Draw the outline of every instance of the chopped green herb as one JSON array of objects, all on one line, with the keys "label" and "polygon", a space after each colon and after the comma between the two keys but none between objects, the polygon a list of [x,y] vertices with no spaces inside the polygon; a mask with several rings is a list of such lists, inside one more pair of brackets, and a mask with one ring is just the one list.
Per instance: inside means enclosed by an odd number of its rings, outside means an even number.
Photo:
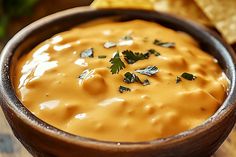
[{"label": "chopped green herb", "polygon": [[128,84],[137,82],[138,83],[139,83],[145,86],[150,85],[149,79],[148,81],[147,79],[142,82],[138,76],[133,73],[127,72],[126,72],[124,76],[124,82],[128,83]]},{"label": "chopped green herb", "polygon": [[116,52],[116,53],[113,58],[110,59],[110,61],[112,65],[110,68],[113,75],[114,74],[118,74],[120,70],[121,70],[126,67],[125,66],[125,65],[121,59],[120,60],[119,52]]},{"label": "chopped green herb", "polygon": [[94,56],[94,49],[92,48],[88,48],[90,49],[87,49],[81,52],[80,57],[83,58],[93,58]]},{"label": "chopped green herb", "polygon": [[156,56],[160,56],[161,54],[154,49],[150,49],[149,48],[148,53],[153,54]]},{"label": "chopped green herb", "polygon": [[125,76],[124,81],[124,82],[129,83],[134,83],[135,82],[143,84],[142,83],[142,82],[137,75],[133,74],[135,73],[126,72],[124,76]]},{"label": "chopped green herb", "polygon": [[122,40],[133,40],[132,36],[128,35],[127,35],[123,37]]},{"label": "chopped green herb", "polygon": [[119,40],[119,41],[118,45],[121,46],[129,46],[133,44],[133,38],[129,35],[126,36]]},{"label": "chopped green herb", "polygon": [[149,53],[144,53],[146,54],[140,53],[135,53],[130,50],[126,50],[122,52],[124,55],[124,57],[126,61],[128,64],[132,64],[138,61],[138,60],[142,60],[150,58],[149,57]]},{"label": "chopped green herb", "polygon": [[99,59],[103,59],[107,57],[106,55],[102,55],[98,56]]},{"label": "chopped green herb", "polygon": [[175,47],[175,43],[171,42],[163,42],[159,40],[155,39],[153,43],[154,44],[158,46],[164,47],[167,48],[174,48]]},{"label": "chopped green herb", "polygon": [[181,77],[177,76],[176,79],[176,84],[182,81]]},{"label": "chopped green herb", "polygon": [[119,88],[119,92],[122,93],[127,91],[131,91],[131,89],[123,86],[120,86]]},{"label": "chopped green herb", "polygon": [[104,45],[104,47],[108,49],[111,48],[116,47],[118,45],[116,43],[112,42],[105,42]]},{"label": "chopped green herb", "polygon": [[92,75],[94,71],[89,69],[88,69],[84,71],[83,72],[79,77],[79,79],[83,79],[90,78]]},{"label": "chopped green herb", "polygon": [[141,74],[151,76],[155,74],[159,71],[157,67],[155,66],[148,66],[148,67],[141,69],[135,70],[135,72],[137,72]]},{"label": "chopped green herb", "polygon": [[188,73],[186,73],[186,72],[182,74],[181,77],[187,80],[190,80],[191,81],[196,79],[197,77],[192,74]]},{"label": "chopped green herb", "polygon": [[144,80],[142,84],[145,86],[150,85],[150,83],[148,79],[147,79],[145,80]]}]

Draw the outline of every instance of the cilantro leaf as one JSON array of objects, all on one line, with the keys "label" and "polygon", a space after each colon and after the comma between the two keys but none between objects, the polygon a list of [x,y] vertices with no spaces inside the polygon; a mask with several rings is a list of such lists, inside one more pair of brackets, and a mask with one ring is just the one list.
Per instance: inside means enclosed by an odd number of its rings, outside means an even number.
[{"label": "cilantro leaf", "polygon": [[146,54],[140,53],[135,53],[129,50],[126,50],[122,52],[124,54],[124,58],[128,64],[133,64],[139,60],[141,60],[148,59],[149,57],[149,53],[144,53]]},{"label": "cilantro leaf", "polygon": [[153,43],[155,45],[167,48],[174,48],[175,47],[175,43],[171,42],[163,42],[157,39],[155,39]]},{"label": "cilantro leaf", "polygon": [[118,74],[120,70],[121,70],[126,67],[125,66],[125,65],[121,59],[120,60],[119,52],[116,52],[116,53],[113,58],[110,59],[110,61],[112,65],[110,68],[113,75],[114,74]]},{"label": "cilantro leaf", "polygon": [[155,74],[159,71],[157,67],[155,66],[148,66],[148,67],[141,69],[135,70],[135,72],[137,72],[141,74],[151,76]]},{"label": "cilantro leaf", "polygon": [[133,74],[135,73],[126,72],[124,76],[125,76],[124,81],[125,82],[129,84],[130,83],[139,82],[137,83],[142,83],[142,82],[137,75]]},{"label": "cilantro leaf", "polygon": [[160,56],[161,54],[154,49],[149,49],[148,52],[150,54],[154,54],[156,56]]},{"label": "cilantro leaf", "polygon": [[120,86],[119,88],[119,92],[122,93],[127,91],[131,91],[131,89],[123,86]]},{"label": "cilantro leaf", "polygon": [[87,49],[81,52],[80,57],[83,58],[93,58],[94,56],[94,49],[92,48],[88,48],[90,49]]},{"label": "cilantro leaf", "polygon": [[149,79],[148,81],[147,79],[142,82],[139,77],[135,74],[134,73],[126,72],[124,76],[124,82],[128,83],[128,84],[137,82],[138,83],[139,83],[145,86],[148,85],[150,85]]},{"label": "cilantro leaf", "polygon": [[186,72],[182,74],[181,77],[187,80],[191,81],[196,79],[197,77],[192,74],[188,73],[187,74]]},{"label": "cilantro leaf", "polygon": [[104,45],[104,47],[108,49],[111,48],[116,47],[118,45],[116,43],[112,42],[105,42]]}]

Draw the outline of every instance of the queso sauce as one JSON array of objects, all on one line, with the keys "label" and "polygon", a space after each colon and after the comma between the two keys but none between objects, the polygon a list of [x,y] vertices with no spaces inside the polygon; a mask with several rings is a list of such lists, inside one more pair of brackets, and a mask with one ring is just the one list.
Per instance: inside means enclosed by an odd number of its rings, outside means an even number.
[{"label": "queso sauce", "polygon": [[[90,23],[56,35],[42,43],[20,59],[16,66],[14,80],[17,95],[24,105],[35,115],[46,122],[64,131],[81,136],[105,141],[134,142],[146,141],[171,136],[198,126],[215,113],[222,103],[227,94],[228,80],[218,65],[217,60],[200,49],[196,41],[186,34],[169,29],[155,23],[139,20],[124,22],[118,22]],[[125,51],[130,50],[134,56],[127,59]],[[131,77],[124,75],[130,71]],[[116,66],[113,73],[111,66]],[[141,59],[136,56],[141,55]],[[149,67],[146,71],[142,70]]]}]

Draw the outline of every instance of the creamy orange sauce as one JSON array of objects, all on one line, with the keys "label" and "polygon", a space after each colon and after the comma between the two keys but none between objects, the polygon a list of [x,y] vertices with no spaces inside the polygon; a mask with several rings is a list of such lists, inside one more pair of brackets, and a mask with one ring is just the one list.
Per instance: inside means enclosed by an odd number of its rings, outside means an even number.
[{"label": "creamy orange sauce", "polygon": [[[169,136],[177,134],[197,126],[213,115],[223,102],[226,95],[228,86],[227,79],[218,64],[217,60],[200,49],[196,41],[186,34],[169,29],[155,23],[139,20],[124,22],[108,22],[85,25],[56,35],[37,46],[30,52],[21,58],[16,66],[14,79],[14,83],[17,95],[24,105],[35,115],[46,122],[60,129],[73,134],[100,140],[126,142],[146,141]],[[140,60],[132,64],[127,64],[121,51],[130,50],[143,53],[150,49],[154,49],[160,53],[160,56],[150,55],[148,59]],[[119,51],[120,57],[126,67],[117,74],[112,74],[109,67],[111,66],[110,60],[117,51]],[[133,72],[142,80],[149,79],[150,85],[144,86],[139,83],[132,83],[128,84],[123,81],[125,72]],[[134,71],[148,66],[156,66],[159,70],[155,75],[150,76],[140,74]],[[198,78],[192,81],[181,78],[180,82],[176,84],[176,78],[185,72],[191,73]],[[167,42],[174,42],[176,46],[172,48],[161,47],[152,43],[156,39]],[[94,58],[81,58],[80,53],[92,47],[94,52]],[[108,48],[104,48],[104,43],[108,41],[117,43],[116,47]],[[78,78],[84,71],[89,69],[91,73],[89,77],[82,79]],[[129,87],[131,91],[120,93],[118,88],[121,86]],[[121,39],[127,35],[131,36],[132,40],[125,41]],[[98,58],[99,55],[106,55],[106,58]]]}]

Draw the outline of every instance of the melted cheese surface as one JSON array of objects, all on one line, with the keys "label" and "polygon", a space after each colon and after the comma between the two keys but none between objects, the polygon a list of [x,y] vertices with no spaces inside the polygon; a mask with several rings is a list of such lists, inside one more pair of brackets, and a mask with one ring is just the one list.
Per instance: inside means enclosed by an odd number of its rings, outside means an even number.
[{"label": "melted cheese surface", "polygon": [[[106,141],[132,142],[145,141],[171,136],[198,126],[215,113],[223,102],[227,94],[228,81],[215,59],[200,49],[196,41],[184,33],[172,30],[155,23],[139,20],[124,22],[108,22],[85,25],[74,28],[73,29],[56,35],[37,46],[30,52],[21,58],[16,65],[14,80],[14,84],[18,97],[29,110],[38,117],[48,123],[64,131],[81,136]],[[160,56],[150,55],[149,59],[140,60],[132,64],[127,64],[121,51],[130,50],[143,53],[150,49],[154,49],[160,53]],[[111,65],[110,60],[117,51],[120,51],[120,56],[126,67],[117,74],[112,74],[109,68]],[[133,72],[142,80],[149,79],[150,85],[144,86],[139,83],[132,83],[128,84],[123,81],[125,72]],[[158,66],[159,72],[152,76],[147,76],[134,72],[135,70],[147,67],[148,66]],[[182,82],[176,83],[176,77],[185,72],[191,73],[198,78],[191,81],[181,78]],[[155,39],[167,42],[173,42],[176,44],[175,48],[168,48],[152,44]],[[94,58],[81,58],[80,53],[92,47],[94,52]],[[91,75],[85,79],[78,78],[84,71],[89,69],[91,70]],[[118,43],[116,47],[108,48],[104,48],[104,43],[108,41]],[[130,87],[131,91],[120,93],[119,86]],[[121,39],[127,35],[131,36],[132,40],[125,41]],[[107,58],[98,58],[99,55],[105,55]]]}]

